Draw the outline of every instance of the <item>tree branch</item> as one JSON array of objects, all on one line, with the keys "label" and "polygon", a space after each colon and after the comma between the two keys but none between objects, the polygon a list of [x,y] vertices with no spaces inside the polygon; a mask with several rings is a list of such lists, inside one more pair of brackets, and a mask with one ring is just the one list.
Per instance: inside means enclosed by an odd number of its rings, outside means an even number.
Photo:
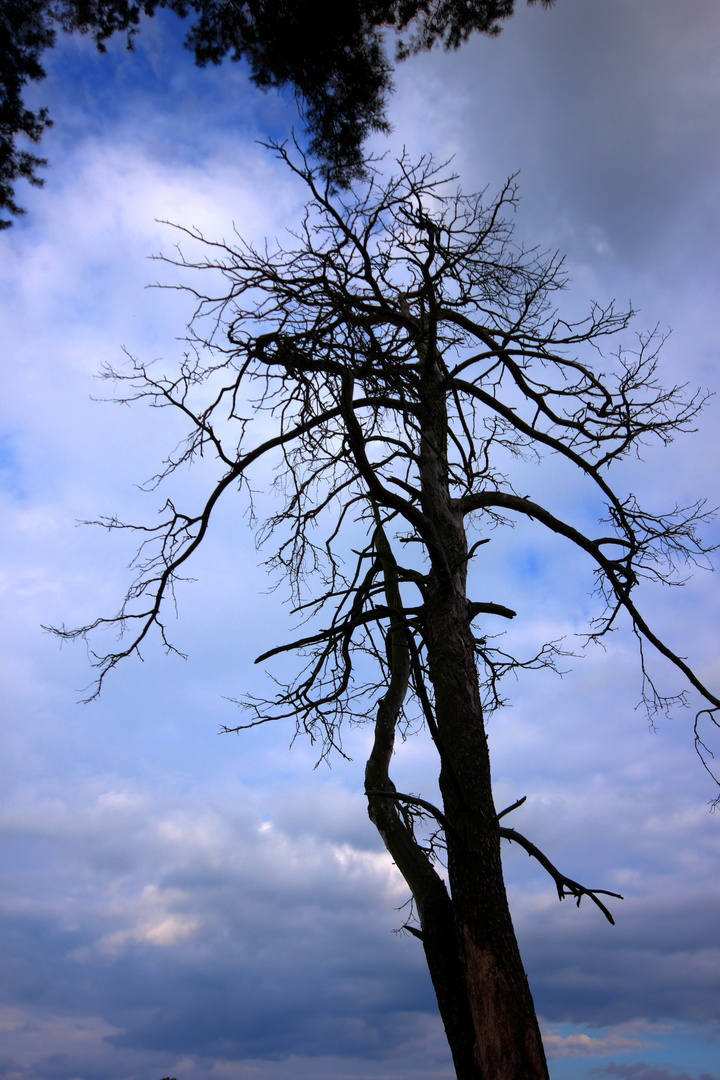
[{"label": "tree branch", "polygon": [[[572,896],[576,898],[578,907],[583,896],[588,896],[604,914],[606,918],[611,924],[615,925],[614,918],[604,904],[599,900],[598,895],[610,896],[619,899],[624,899],[621,894],[602,889],[590,889],[567,877],[555,867],[539,848],[516,830],[501,826],[499,830],[501,837],[517,844],[525,849],[531,857],[535,858],[546,870],[555,881],[559,899],[563,900],[565,896]],[[510,807],[506,813],[515,807]]]}]

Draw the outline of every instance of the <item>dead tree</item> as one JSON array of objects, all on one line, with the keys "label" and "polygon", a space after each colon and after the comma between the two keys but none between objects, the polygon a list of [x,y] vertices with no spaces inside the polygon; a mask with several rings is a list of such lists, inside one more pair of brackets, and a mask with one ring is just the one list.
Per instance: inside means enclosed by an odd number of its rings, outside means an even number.
[{"label": "dead tree", "polygon": [[[637,635],[649,708],[667,705],[646,670],[642,646],[650,645],[675,665],[702,697],[712,724],[720,702],[676,652],[656,636],[636,605],[634,588],[642,578],[673,583],[679,566],[707,558],[695,526],[708,516],[702,504],[656,516],[609,484],[611,467],[651,439],[666,443],[693,424],[703,398],[661,388],[656,375],[659,339],[652,333],[606,356],[602,345],[627,329],[632,313],[595,305],[579,324],[563,321],[553,301],[565,283],[561,259],[515,244],[510,219],[516,199],[512,180],[493,202],[460,193],[446,170],[427,159],[414,166],[403,160],[389,182],[371,164],[368,182],[354,194],[333,195],[307,167],[275,148],[310,190],[306,215],[289,248],[257,250],[241,241],[213,243],[186,229],[187,242],[201,243],[201,258],[174,260],[192,271],[197,308],[185,357],[172,377],[135,361],[129,370],[105,372],[122,383],[118,398],[179,410],[188,421],[188,439],[169,457],[156,483],[200,454],[217,462],[218,477],[201,508],[187,514],[168,501],[160,524],[143,528],[137,577],[118,616],[63,634],[72,639],[118,624],[126,634],[114,651],[95,657],[100,681],[156,631],[170,650],[165,623],[175,584],[206,534],[219,499],[238,491],[251,500],[254,467],[274,468],[278,510],[259,526],[259,541],[270,548],[269,569],[288,580],[304,630],[295,640],[267,650],[258,661],[293,652],[303,657],[297,677],[269,701],[245,701],[249,714],[232,732],[285,718],[316,742],[321,756],[340,750],[342,722],[373,721],[375,736],[365,775],[369,814],[410,889],[417,920],[406,927],[422,942],[458,1077],[462,1080],[538,1080],[548,1076],[541,1038],[508,907],[501,863],[501,839],[513,840],[536,858],[554,879],[559,897],[589,898],[612,923],[602,897],[618,895],[585,886],[562,874],[536,846],[504,821],[523,800],[498,813],[493,801],[486,722],[501,703],[500,680],[512,670],[553,666],[561,647],[548,642],[530,659],[501,651],[494,628],[516,615],[495,596],[467,597],[469,567],[480,563],[492,530],[523,518],[582,550],[594,569],[601,604],[588,636],[599,641],[623,618]],[[513,487],[512,459],[563,457],[604,507],[597,536]],[[419,718],[438,755],[440,804],[395,788],[390,771],[398,728]],[[696,720],[695,738],[704,763],[711,764]],[[214,280],[218,290],[196,291],[202,280]],[[127,528],[114,518],[102,520],[110,528]]]}]

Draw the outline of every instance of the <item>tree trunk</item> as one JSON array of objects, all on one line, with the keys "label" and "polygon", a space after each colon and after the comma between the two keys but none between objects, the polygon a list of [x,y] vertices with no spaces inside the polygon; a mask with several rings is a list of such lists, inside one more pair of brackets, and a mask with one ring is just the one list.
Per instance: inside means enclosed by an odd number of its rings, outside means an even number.
[{"label": "tree trunk", "polygon": [[[434,699],[438,747],[442,762],[440,782],[445,819],[450,893],[465,993],[473,1026],[473,1069],[466,1074],[474,1080],[548,1080],[548,1071],[534,1005],[514,932],[502,872],[499,827],[492,794],[490,764],[466,587],[468,550],[464,520],[452,502],[447,461],[448,416],[441,368],[431,345],[420,350],[424,368],[421,398],[423,405],[420,468],[423,513],[432,525],[431,570],[428,576],[423,618],[423,632]],[[440,986],[447,972],[434,970],[431,956],[427,957],[434,983]]]},{"label": "tree trunk", "polygon": [[[424,586],[422,632],[433,699],[432,733],[441,759],[440,786],[448,856],[449,892],[402,814],[403,796],[397,793],[389,775],[396,725],[410,683],[413,644],[402,610],[397,565],[377,513],[375,548],[383,573],[387,606],[393,614],[387,641],[390,676],[388,690],[378,705],[374,746],[365,771],[370,816],[412,892],[416,905],[427,962],[459,1080],[548,1080],[548,1072],[534,1006],[512,924],[501,866],[499,825],[492,794],[489,756],[466,586],[468,553],[464,518],[452,501],[447,456],[448,419],[442,368],[426,339],[417,348],[422,367],[419,414],[421,433],[419,470],[424,543],[432,565]],[[354,451],[365,465],[360,428],[348,409],[348,425]]]},{"label": "tree trunk", "polygon": [[498,824],[492,796],[488,748],[483,722],[469,620],[460,601],[435,603],[429,596],[425,626],[439,737],[445,761],[439,778],[447,823],[448,869],[458,947],[461,956],[466,995],[473,1024],[473,1080],[548,1080],[547,1067],[534,1007],[511,920],[502,871]]}]

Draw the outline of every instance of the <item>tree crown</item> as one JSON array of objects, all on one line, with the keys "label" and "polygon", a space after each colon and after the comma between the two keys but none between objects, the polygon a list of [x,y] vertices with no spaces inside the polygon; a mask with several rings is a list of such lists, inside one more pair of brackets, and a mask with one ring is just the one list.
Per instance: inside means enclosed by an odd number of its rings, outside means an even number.
[{"label": "tree crown", "polygon": [[[401,708],[433,725],[433,682],[426,628],[428,598],[438,583],[483,624],[472,644],[482,675],[485,713],[501,704],[500,681],[511,670],[553,665],[561,646],[548,641],[529,659],[504,653],[493,636],[497,620],[516,616],[497,596],[466,599],[467,573],[498,526],[529,520],[582,551],[590,559],[602,605],[587,637],[598,642],[625,616],[640,644],[644,697],[650,713],[677,700],[659,692],[646,667],[643,646],[649,643],[680,670],[709,707],[695,722],[696,745],[709,771],[712,759],[698,726],[703,716],[714,722],[719,702],[683,658],[653,631],[635,603],[640,581],[679,583],[686,564],[706,564],[709,552],[696,527],[710,516],[703,502],[658,515],[610,484],[611,467],[652,440],[667,443],[679,432],[692,430],[704,397],[658,382],[658,334],[640,334],[629,347],[622,339],[634,313],[593,304],[585,320],[569,323],[557,312],[556,299],[566,283],[561,258],[516,244],[511,223],[517,194],[511,179],[495,199],[463,194],[446,167],[403,159],[390,180],[370,161],[364,186],[340,194],[282,147],[274,147],[311,191],[306,216],[290,247],[256,249],[242,241],[208,241],[195,230],[181,230],[201,254],[173,261],[185,269],[214,272],[215,291],[188,286],[198,301],[184,360],[170,376],[135,360],[129,370],[105,372],[121,384],[121,398],[179,410],[190,425],[187,440],[169,457],[153,486],[200,454],[215,460],[219,475],[200,509],[187,514],[168,501],[161,524],[143,530],[138,575],[118,616],[62,634],[79,637],[112,623],[129,633],[121,647],[95,657],[101,679],[157,628],[167,646],[164,612],[185,564],[204,539],[219,499],[239,486],[252,501],[253,469],[274,469],[279,508],[259,526],[259,542],[273,546],[268,565],[290,583],[295,614],[309,622],[308,633],[264,653],[260,660],[295,650],[304,656],[301,673],[270,702],[249,702],[248,726],[285,716],[322,743],[322,753],[341,747],[340,722],[368,716],[369,703],[393,678],[393,635],[400,624],[413,669]],[[603,508],[598,536],[515,488],[511,461],[528,456],[538,460],[559,456],[579,474]],[[108,528],[126,528],[115,519],[103,519]]]}]

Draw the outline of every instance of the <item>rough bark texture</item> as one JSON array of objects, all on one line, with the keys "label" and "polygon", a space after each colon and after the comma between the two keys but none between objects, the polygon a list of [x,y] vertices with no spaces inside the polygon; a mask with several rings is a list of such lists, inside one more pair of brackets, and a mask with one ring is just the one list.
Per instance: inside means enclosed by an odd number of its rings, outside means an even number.
[{"label": "rough bark texture", "polygon": [[[434,700],[437,739],[442,765],[440,777],[451,895],[398,815],[389,773],[395,724],[406,693],[411,668],[405,630],[396,618],[391,627],[392,675],[390,687],[378,707],[375,743],[366,771],[367,791],[387,791],[387,797],[369,796],[369,814],[414,895],[426,957],[459,1080],[548,1080],[548,1071],[534,1005],[513,928],[502,872],[499,825],[492,794],[489,756],[466,587],[468,546],[463,516],[452,502],[447,459],[448,420],[442,372],[426,330],[418,350],[422,360],[420,475],[422,510],[431,528],[431,564],[423,613],[423,633]],[[388,607],[400,612],[402,605],[385,535],[375,539],[383,566]]]},{"label": "rough bark texture", "polygon": [[[378,705],[373,749],[366,765],[366,789],[368,793],[369,815],[413,894],[421,927],[422,942],[452,1054],[457,1076],[463,1080],[478,1077],[474,1051],[475,1035],[454,911],[445,884],[420,848],[412,833],[399,814],[393,796],[397,792],[389,776],[397,720],[408,688],[411,664],[406,630],[397,616],[391,623],[391,679],[388,691]],[[383,565],[386,599],[390,608],[400,611],[401,603],[393,557],[382,529],[377,527],[376,543]]]}]

